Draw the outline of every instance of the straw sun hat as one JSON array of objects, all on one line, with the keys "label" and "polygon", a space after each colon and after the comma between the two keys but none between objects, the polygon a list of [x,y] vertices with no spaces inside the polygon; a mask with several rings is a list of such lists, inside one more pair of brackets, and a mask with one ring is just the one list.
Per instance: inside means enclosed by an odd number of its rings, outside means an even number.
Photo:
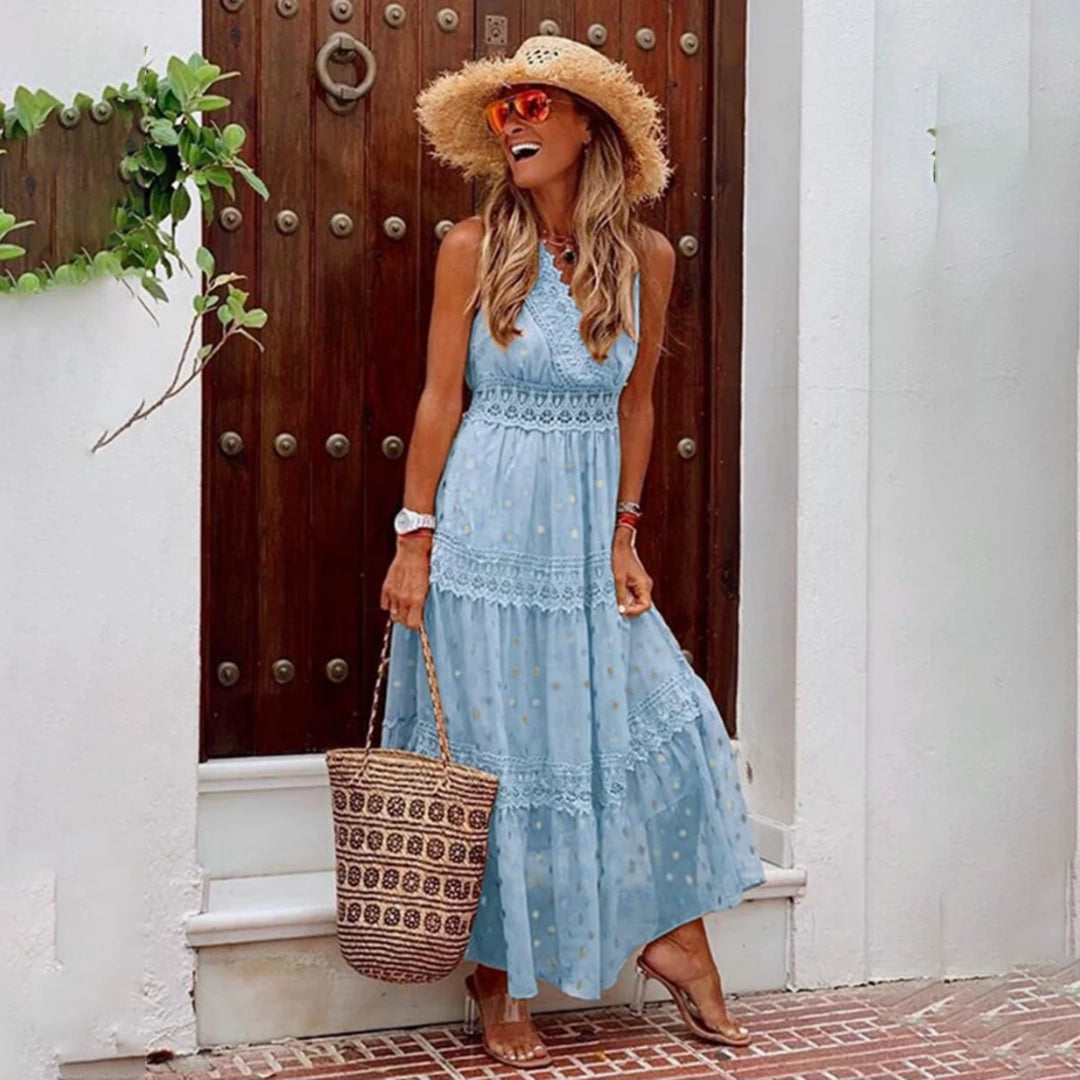
[{"label": "straw sun hat", "polygon": [[495,179],[505,173],[507,163],[499,140],[489,131],[483,113],[483,106],[511,84],[534,83],[558,87],[584,98],[608,115],[621,135],[626,149],[626,196],[631,205],[660,197],[673,171],[664,154],[664,135],[660,117],[661,108],[621,61],[613,61],[586,44],[551,34],[526,38],[512,57],[486,57],[464,63],[460,69],[440,74],[417,95],[416,115],[434,157],[443,163],[463,169],[465,178]]}]

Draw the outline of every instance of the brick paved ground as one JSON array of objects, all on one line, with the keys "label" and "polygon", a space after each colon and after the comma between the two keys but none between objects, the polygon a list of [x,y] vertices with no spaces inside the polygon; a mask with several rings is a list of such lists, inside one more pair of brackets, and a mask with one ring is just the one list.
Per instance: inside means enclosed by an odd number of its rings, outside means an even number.
[{"label": "brick paved ground", "polygon": [[696,1040],[685,1031],[672,1004],[647,1005],[644,1018],[633,1017],[624,1007],[541,1015],[536,1020],[555,1059],[555,1068],[523,1072],[494,1063],[480,1048],[479,1037],[466,1037],[458,1024],[353,1036],[279,1041],[259,1046],[221,1047],[195,1058],[148,1065],[147,1080],[230,1080],[241,1077],[298,1080],[490,1080],[529,1076],[536,1080],[590,1080],[615,1076],[654,1080],[924,1080],[1078,1080],[1080,1076],[1080,964],[1027,966],[1002,977],[940,982],[920,980],[811,992],[729,995],[729,1010],[756,1033],[753,1045],[732,1051]]}]

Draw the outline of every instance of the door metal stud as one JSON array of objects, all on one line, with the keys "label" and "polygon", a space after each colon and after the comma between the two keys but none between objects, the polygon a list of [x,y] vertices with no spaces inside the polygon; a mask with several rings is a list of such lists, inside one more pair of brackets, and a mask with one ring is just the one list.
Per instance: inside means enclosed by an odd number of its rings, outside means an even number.
[{"label": "door metal stud", "polygon": [[445,32],[451,32],[457,29],[460,20],[457,12],[454,9],[446,7],[439,10],[436,16],[436,19],[439,29]]},{"label": "door metal stud", "polygon": [[685,32],[680,36],[679,41],[680,47],[685,54],[689,56],[695,55],[699,52],[700,46],[700,42],[698,36],[691,32]]},{"label": "door metal stud", "polygon": [[385,234],[392,239],[399,240],[406,235],[407,227],[406,222],[399,216],[393,215],[388,217],[384,220],[383,227]]},{"label": "door metal stud", "polygon": [[690,459],[695,456],[697,449],[696,440],[691,437],[684,437],[677,443],[677,453],[684,459]]},{"label": "door metal stud", "polygon": [[351,444],[347,436],[342,433],[335,433],[328,437],[325,443],[325,447],[329,455],[338,459],[344,458],[349,452]]},{"label": "door metal stud", "polygon": [[699,247],[699,242],[695,236],[687,234],[679,238],[678,245],[679,251],[686,257],[692,257],[697,254]]},{"label": "door metal stud", "polygon": [[297,452],[298,446],[298,440],[292,433],[282,432],[275,437],[273,444],[275,450],[280,457],[285,458],[291,457]]},{"label": "door metal stud", "polygon": [[350,215],[344,212],[338,212],[333,215],[330,221],[330,229],[335,237],[342,238],[349,236],[354,230],[354,222]]},{"label": "door metal stud", "polygon": [[219,449],[227,456],[234,457],[239,455],[244,450],[244,442],[242,437],[238,432],[230,430],[221,434],[218,441]]},{"label": "door metal stud", "polygon": [[436,238],[441,241],[449,230],[453,227],[454,222],[450,219],[441,219],[436,225],[434,229]]},{"label": "door metal stud", "polygon": [[560,31],[559,24],[553,19],[543,19],[539,24],[539,34],[544,35],[559,35]]},{"label": "door metal stud", "polygon": [[222,228],[230,232],[235,231],[239,228],[243,220],[243,215],[240,209],[235,206],[226,206],[220,211],[219,220]]},{"label": "door metal stud", "polygon": [[642,27],[635,32],[635,40],[638,46],[645,50],[650,50],[654,48],[656,44],[656,36],[654,31],[648,27]]},{"label": "door metal stud", "polygon": [[602,46],[606,43],[608,35],[606,27],[603,24],[595,23],[589,26],[586,37],[589,43],[596,47]]},{"label": "door metal stud", "polygon": [[400,3],[391,3],[386,5],[384,12],[384,19],[387,24],[394,28],[398,28],[402,26],[406,20],[406,10]]},{"label": "door metal stud", "polygon": [[238,665],[234,662],[230,661],[226,661],[218,664],[217,669],[217,676],[219,683],[223,686],[232,686],[236,684],[240,676],[240,671]]},{"label": "door metal stud", "polygon": [[390,459],[400,458],[404,450],[404,441],[399,435],[389,435],[382,440],[381,447],[384,456]]},{"label": "door metal stud", "polygon": [[299,0],[276,0],[276,10],[283,18],[292,18],[299,12]]},{"label": "door metal stud", "polygon": [[330,11],[333,18],[339,22],[345,22],[352,18],[354,11],[354,6],[351,0],[334,0],[330,7]]},{"label": "door metal stud", "polygon": [[62,109],[58,115],[59,122],[64,128],[69,129],[74,128],[78,124],[81,117],[80,109],[73,105]]},{"label": "door metal stud", "polygon": [[342,658],[332,658],[325,666],[326,675],[329,680],[334,683],[342,683],[348,678],[349,670],[349,666],[346,660]]},{"label": "door metal stud", "polygon": [[284,209],[275,214],[275,226],[281,234],[287,235],[295,232],[299,224],[299,217],[296,212],[290,209]]},{"label": "door metal stud", "polygon": [[104,123],[110,120],[114,113],[114,108],[111,102],[105,100],[96,102],[91,106],[90,113],[92,119],[98,123]]},{"label": "door metal stud", "polygon": [[235,12],[240,10],[243,6],[244,0],[221,0],[222,6],[224,9],[230,12]]},{"label": "door metal stud", "polygon": [[283,685],[291,681],[295,676],[295,664],[285,657],[274,662],[272,666],[272,673],[275,680],[278,684]]}]

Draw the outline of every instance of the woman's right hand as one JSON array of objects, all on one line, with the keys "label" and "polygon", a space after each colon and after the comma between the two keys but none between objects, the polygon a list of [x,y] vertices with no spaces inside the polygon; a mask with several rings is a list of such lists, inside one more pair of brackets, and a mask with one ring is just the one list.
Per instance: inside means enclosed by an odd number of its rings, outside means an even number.
[{"label": "woman's right hand", "polygon": [[381,591],[380,607],[384,610],[389,610],[391,619],[418,631],[421,625],[424,604],[429,587],[432,535],[425,530],[414,534],[404,534],[398,537],[398,550],[387,572]]}]

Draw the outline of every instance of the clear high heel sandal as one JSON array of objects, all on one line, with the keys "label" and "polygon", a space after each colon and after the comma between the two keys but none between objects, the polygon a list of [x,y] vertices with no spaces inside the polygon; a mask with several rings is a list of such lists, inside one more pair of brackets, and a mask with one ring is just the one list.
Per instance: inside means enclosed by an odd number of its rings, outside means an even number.
[{"label": "clear high heel sandal", "polygon": [[[474,976],[470,974],[465,978],[465,996],[463,1030],[467,1035],[474,1035],[483,1029],[483,1043],[485,1052],[495,1060],[519,1069],[526,1070],[552,1065],[552,1059],[546,1049],[526,1058],[517,1059],[501,1055],[490,1046],[477,991]],[[526,1026],[530,1021],[518,1019],[497,1021],[499,1025],[510,1031],[516,1026]]]},{"label": "clear high heel sandal", "polygon": [[752,1040],[752,1035],[747,1028],[732,1021],[729,1026],[715,1028],[706,1024],[693,1000],[685,990],[656,971],[644,958],[639,956],[636,962],[636,980],[633,999],[629,1007],[632,1013],[638,1016],[643,1015],[645,992],[649,979],[655,979],[666,988],[676,1005],[685,1024],[698,1037],[712,1042],[735,1047],[746,1047]]}]

